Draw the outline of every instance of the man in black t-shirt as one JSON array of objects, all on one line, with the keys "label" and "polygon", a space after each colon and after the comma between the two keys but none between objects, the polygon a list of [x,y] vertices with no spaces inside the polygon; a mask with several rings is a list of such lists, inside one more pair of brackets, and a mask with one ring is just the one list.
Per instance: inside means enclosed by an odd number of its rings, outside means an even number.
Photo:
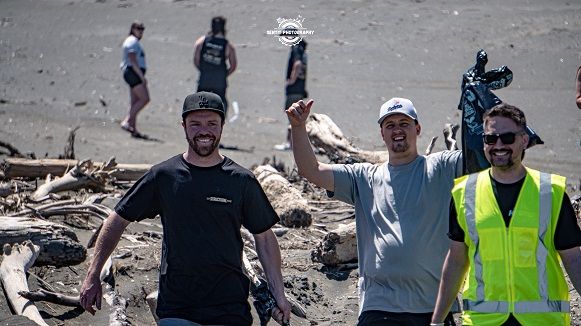
[{"label": "man in black t-shirt", "polygon": [[243,243],[239,232],[242,225],[253,234],[257,253],[266,275],[270,289],[278,305],[273,312],[273,318],[280,323],[289,321],[290,315],[290,305],[285,297],[281,272],[281,257],[276,237],[270,228],[279,220],[260,185],[252,173],[219,153],[219,145],[225,116],[222,101],[218,95],[207,92],[198,92],[185,98],[182,114],[182,125],[189,145],[185,153],[173,157],[152,167],[125,195],[105,222],[96,243],[94,257],[82,286],[80,300],[83,309],[95,314],[94,304],[100,310],[102,292],[99,277],[103,265],[116,246],[124,230],[130,222],[160,216],[164,232],[160,269],[158,302],[156,312],[160,320],[159,325],[171,325],[177,319],[202,324],[238,325],[247,326],[253,324],[248,302],[249,280],[243,271],[242,262]]},{"label": "man in black t-shirt", "polygon": [[575,289],[579,292],[581,288],[581,233],[570,200],[565,191],[566,185],[564,177],[533,170],[524,166],[522,160],[529,141],[524,113],[520,109],[502,102],[484,114],[484,154],[491,165],[491,169],[457,179],[453,191],[448,237],[452,240],[443,268],[439,292],[431,325],[441,325],[466,276],[463,297],[463,321],[470,324],[507,325],[535,324],[552,325],[569,325],[569,289],[560,266],[561,260]]},{"label": "man in black t-shirt", "polygon": [[237,66],[237,59],[234,46],[225,38],[226,32],[225,25],[227,20],[223,17],[220,16],[212,18],[211,31],[207,34],[197,39],[194,45],[194,54],[193,58],[194,66],[200,71],[197,90],[198,92],[203,91],[213,92],[221,97],[225,110],[223,111],[227,114],[228,102],[226,98],[227,81],[227,77],[233,73]]}]

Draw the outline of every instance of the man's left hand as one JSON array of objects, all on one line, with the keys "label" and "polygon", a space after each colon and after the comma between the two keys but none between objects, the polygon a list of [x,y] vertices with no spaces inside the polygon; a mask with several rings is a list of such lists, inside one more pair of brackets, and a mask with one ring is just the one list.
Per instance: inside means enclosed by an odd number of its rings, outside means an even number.
[{"label": "man's left hand", "polygon": [[274,308],[272,313],[272,317],[275,321],[281,325],[285,326],[286,325],[290,325],[289,321],[290,319],[291,309],[291,305],[285,296],[284,298],[280,299],[277,298],[277,307]]}]

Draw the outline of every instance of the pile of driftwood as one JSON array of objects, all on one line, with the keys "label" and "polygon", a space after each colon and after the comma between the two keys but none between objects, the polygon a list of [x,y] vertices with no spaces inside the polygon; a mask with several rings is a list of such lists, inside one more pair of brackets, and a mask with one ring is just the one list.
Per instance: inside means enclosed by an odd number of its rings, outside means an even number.
[{"label": "pile of driftwood", "polygon": [[[79,307],[79,298],[67,296],[45,289],[30,291],[27,282],[27,273],[30,267],[48,265],[60,267],[76,265],[87,260],[87,249],[92,247],[101,225],[112,210],[102,202],[108,198],[119,198],[129,186],[151,167],[146,164],[117,164],[113,158],[105,162],[81,161],[74,159],[74,128],[69,136],[64,155],[57,159],[35,159],[33,155],[23,155],[12,145],[0,142],[0,154],[8,155],[0,165],[0,242],[4,247],[0,275],[7,298],[16,314],[25,316],[39,325],[46,325],[34,304],[35,301],[46,301],[61,305]],[[281,219],[280,226],[273,229],[278,236],[286,234],[290,228],[317,228],[321,240],[311,254],[312,261],[331,266],[345,265],[354,268],[357,260],[354,215],[353,207],[335,201],[312,199],[307,193],[314,188],[291,171],[278,170],[271,165],[264,164],[252,169]],[[307,126],[310,138],[318,153],[326,155],[332,163],[363,162],[379,163],[387,160],[387,153],[361,150],[352,145],[328,116],[312,113]],[[101,273],[101,279],[105,287],[104,296],[110,307],[110,325],[129,325],[125,314],[127,301],[115,291],[112,269],[113,261],[123,257],[111,257]],[[85,245],[80,243],[73,229],[63,224],[49,221],[51,216],[62,216],[80,220],[79,223],[94,223],[96,230],[93,237]],[[251,237],[246,236],[245,253],[249,275],[263,275],[254,251]],[[447,125],[444,131],[447,147],[455,148],[455,134],[458,126]],[[335,221],[348,221],[334,230],[326,231],[325,219]],[[290,297],[293,304],[293,311],[297,316],[306,317],[305,310]],[[157,293],[147,293],[146,299],[154,313]],[[435,142],[434,138],[426,152],[431,152]],[[319,216],[319,223],[313,223],[313,216]],[[1,152],[2,147],[9,152]]]}]

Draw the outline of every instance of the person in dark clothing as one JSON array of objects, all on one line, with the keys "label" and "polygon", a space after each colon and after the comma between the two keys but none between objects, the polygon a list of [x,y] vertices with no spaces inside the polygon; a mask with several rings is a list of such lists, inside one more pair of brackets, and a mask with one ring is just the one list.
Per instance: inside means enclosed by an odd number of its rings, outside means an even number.
[{"label": "person in dark clothing", "polygon": [[212,18],[211,27],[211,31],[206,35],[200,37],[194,44],[194,52],[193,61],[196,68],[200,71],[197,90],[198,92],[203,91],[213,92],[221,97],[226,113],[228,108],[228,103],[226,97],[227,81],[227,77],[235,71],[237,66],[237,60],[234,46],[225,38],[226,32],[225,26],[227,21],[224,17],[219,16]]},{"label": "person in dark clothing", "polygon": [[99,276],[104,264],[115,248],[124,230],[130,222],[160,216],[164,231],[160,269],[158,302],[156,312],[160,320],[159,325],[165,326],[190,323],[250,326],[252,321],[248,299],[250,282],[243,269],[242,258],[243,243],[240,232],[242,225],[253,234],[257,253],[266,275],[269,287],[277,303],[277,307],[273,309],[273,318],[281,324],[289,320],[291,307],[285,296],[281,271],[281,258],[277,240],[271,228],[279,219],[258,182],[252,173],[218,152],[225,116],[224,107],[219,96],[208,92],[199,92],[187,96],[184,102],[182,114],[182,124],[188,144],[186,151],[152,167],[124,196],[104,223],[96,243],[94,256],[81,289],[80,301],[83,308],[93,314],[101,307],[102,290]]},{"label": "person in dark clothing", "polygon": [[[285,88],[285,92],[286,98],[283,110],[287,109],[294,103],[308,97],[308,93],[306,89],[307,63],[307,52],[306,54],[307,43],[303,38],[299,43],[291,47],[287,66]],[[287,129],[287,135],[285,143],[275,145],[274,149],[281,150],[290,150],[291,146],[290,125]]]}]

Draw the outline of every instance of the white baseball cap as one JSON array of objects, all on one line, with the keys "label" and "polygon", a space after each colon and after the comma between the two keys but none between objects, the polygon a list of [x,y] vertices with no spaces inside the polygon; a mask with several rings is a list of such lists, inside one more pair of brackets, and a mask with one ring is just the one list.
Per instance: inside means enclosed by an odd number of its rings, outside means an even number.
[{"label": "white baseball cap", "polygon": [[391,115],[396,114],[403,114],[417,121],[418,119],[416,110],[413,104],[409,99],[401,98],[392,98],[381,106],[380,110],[378,123],[381,125],[385,118]]}]

